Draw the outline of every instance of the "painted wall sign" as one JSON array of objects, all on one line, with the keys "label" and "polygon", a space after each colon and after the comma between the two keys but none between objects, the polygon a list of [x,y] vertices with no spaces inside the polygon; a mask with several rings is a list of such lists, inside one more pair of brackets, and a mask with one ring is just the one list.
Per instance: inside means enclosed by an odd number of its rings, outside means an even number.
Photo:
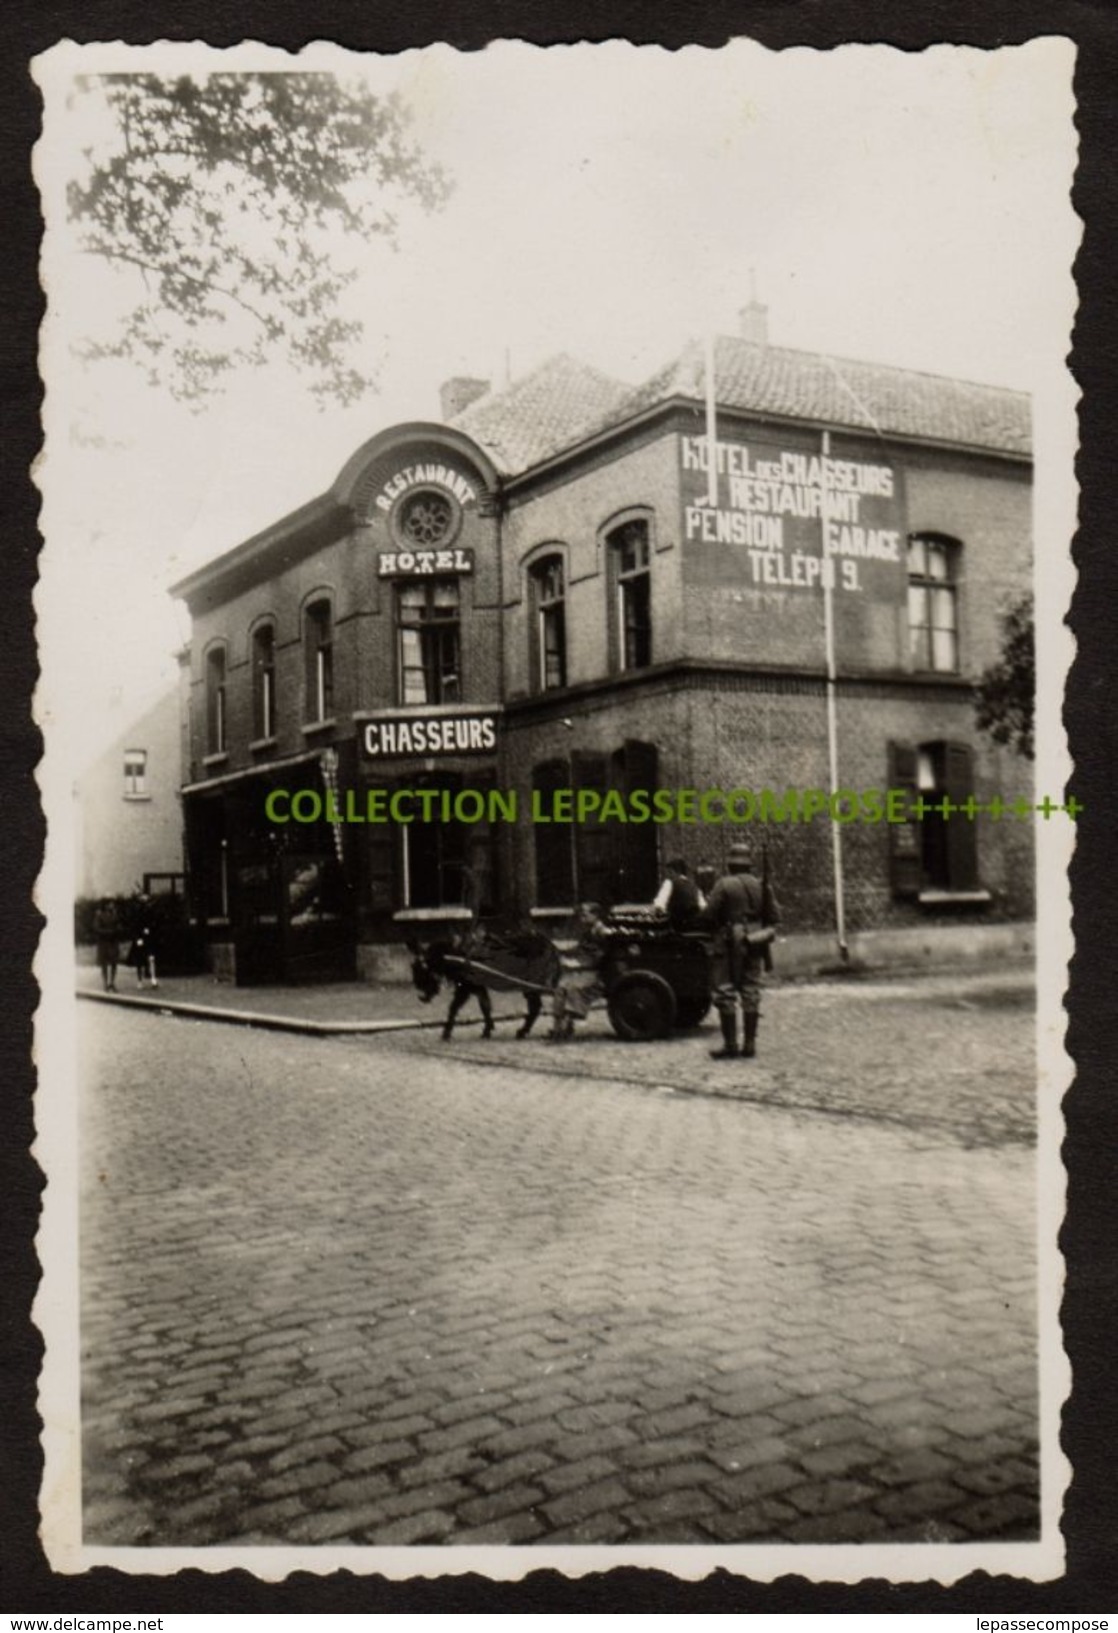
[{"label": "painted wall sign", "polygon": [[694,547],[723,546],[742,551],[747,583],[761,589],[817,590],[827,581],[839,589],[894,601],[904,594],[904,527],[893,468],[887,464],[824,456],[762,443],[716,442],[718,504],[708,504],[709,443],[703,435],[680,438],[683,540]]},{"label": "painted wall sign", "polygon": [[485,752],[495,750],[497,739],[497,716],[489,712],[448,716],[401,716],[366,722],[361,733],[365,753],[369,758]]},{"label": "painted wall sign", "polygon": [[452,467],[442,464],[424,463],[402,467],[382,488],[375,501],[377,508],[386,513],[401,496],[413,488],[434,487],[443,489],[452,494],[463,507],[477,501],[477,491],[466,477]]},{"label": "painted wall sign", "polygon": [[461,548],[394,550],[380,551],[377,560],[377,576],[381,578],[427,576],[437,574],[471,574],[473,570],[473,551]]}]

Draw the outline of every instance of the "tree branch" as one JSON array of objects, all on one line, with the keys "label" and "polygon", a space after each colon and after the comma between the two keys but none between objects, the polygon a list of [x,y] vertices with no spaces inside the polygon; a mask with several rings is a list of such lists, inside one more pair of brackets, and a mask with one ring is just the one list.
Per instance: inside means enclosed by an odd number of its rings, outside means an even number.
[{"label": "tree branch", "polygon": [[270,330],[272,326],[267,318],[239,295],[207,279],[198,277],[179,268],[164,267],[129,252],[104,245],[95,245],[87,243],[81,246],[82,252],[124,262],[136,267],[145,273],[151,273],[163,279],[169,277],[180,278],[211,294],[223,297],[241,308],[266,330]]}]

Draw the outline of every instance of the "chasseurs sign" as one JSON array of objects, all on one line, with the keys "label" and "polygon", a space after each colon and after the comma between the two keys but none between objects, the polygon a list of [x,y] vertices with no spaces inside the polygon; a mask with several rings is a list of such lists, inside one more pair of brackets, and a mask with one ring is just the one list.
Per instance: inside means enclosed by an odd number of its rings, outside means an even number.
[{"label": "chasseurs sign", "polygon": [[363,728],[364,753],[370,758],[484,752],[495,750],[497,738],[497,718],[492,712],[447,716],[401,716],[366,722]]},{"label": "chasseurs sign", "polygon": [[467,549],[453,548],[380,551],[377,560],[377,577],[408,577],[441,574],[470,574],[473,570],[473,552]]},{"label": "chasseurs sign", "polygon": [[428,487],[441,488],[452,494],[463,507],[477,501],[476,489],[461,473],[444,464],[425,463],[403,467],[388,481],[377,496],[375,505],[383,512],[388,512],[396,501],[410,489]]}]

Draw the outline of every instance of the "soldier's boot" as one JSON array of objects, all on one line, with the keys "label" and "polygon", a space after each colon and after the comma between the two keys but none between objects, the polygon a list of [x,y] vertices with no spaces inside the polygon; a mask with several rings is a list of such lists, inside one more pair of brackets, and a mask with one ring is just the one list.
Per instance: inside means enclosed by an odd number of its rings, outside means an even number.
[{"label": "soldier's boot", "polygon": [[759,1015],[747,1015],[744,1020],[744,1040],[741,1055],[746,1058],[754,1058],[757,1052],[756,1043],[759,1019]]},{"label": "soldier's boot", "polygon": [[736,1012],[732,1011],[720,1011],[720,1021],[723,1040],[722,1049],[709,1051],[711,1058],[718,1059],[733,1058],[738,1056],[739,1052],[737,1037],[737,1021]]}]

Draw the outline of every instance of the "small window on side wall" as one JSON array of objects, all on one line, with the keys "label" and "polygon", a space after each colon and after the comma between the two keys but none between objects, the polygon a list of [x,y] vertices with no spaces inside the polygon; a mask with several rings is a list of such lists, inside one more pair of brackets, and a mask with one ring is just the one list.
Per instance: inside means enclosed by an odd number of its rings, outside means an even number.
[{"label": "small window on side wall", "polygon": [[937,534],[913,534],[908,540],[908,610],[911,661],[915,670],[957,674],[959,667],[957,585],[961,546],[957,541]]},{"label": "small window on side wall", "polygon": [[535,563],[530,570],[530,587],[533,651],[532,656],[534,689],[542,692],[567,686],[567,660],[564,562],[560,554],[552,554]]},{"label": "small window on side wall", "polygon": [[147,797],[146,781],[147,759],[147,751],[140,749],[126,749],[124,753],[124,798],[129,799],[142,799]]},{"label": "small window on side wall", "polygon": [[622,671],[645,667],[653,661],[651,579],[649,528],[647,520],[634,519],[616,528],[607,537],[609,579],[611,591],[613,618],[612,632],[615,667]]}]

